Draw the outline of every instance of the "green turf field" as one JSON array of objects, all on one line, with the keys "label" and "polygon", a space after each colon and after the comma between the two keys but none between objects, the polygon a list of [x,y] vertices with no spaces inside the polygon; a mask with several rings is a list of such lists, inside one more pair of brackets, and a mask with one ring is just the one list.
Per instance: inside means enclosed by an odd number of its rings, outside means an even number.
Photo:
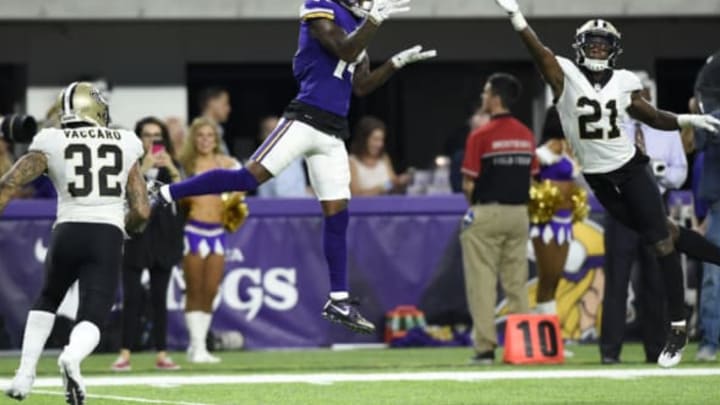
[{"label": "green turf field", "polygon": [[[115,355],[94,355],[83,364],[89,396],[88,404],[173,404],[196,405],[243,404],[582,404],[720,404],[720,368],[716,363],[694,363],[695,345],[689,348],[679,368],[668,370],[645,364],[640,345],[626,345],[622,365],[600,366],[596,346],[569,346],[576,355],[563,365],[553,366],[468,365],[471,349],[390,349],[343,351],[324,350],[220,353],[224,363],[217,365],[188,365],[180,353],[174,355],[184,370],[173,372],[156,372],[153,368],[154,355],[137,355],[132,359],[133,372],[118,374],[108,371]],[[35,393],[22,404],[61,404],[63,400],[54,357],[42,359]],[[18,358],[0,358],[0,383],[4,387],[9,381]],[[14,402],[3,397],[1,404]]]}]

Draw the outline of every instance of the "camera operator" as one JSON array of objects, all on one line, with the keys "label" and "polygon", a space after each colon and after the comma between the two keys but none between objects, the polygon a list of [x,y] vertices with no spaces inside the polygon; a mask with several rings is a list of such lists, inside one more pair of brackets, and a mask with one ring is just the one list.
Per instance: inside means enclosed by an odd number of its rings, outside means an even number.
[{"label": "camera operator", "polygon": [[[635,302],[637,303],[638,315],[647,363],[655,363],[665,343],[667,319],[668,315],[663,298],[665,296],[662,275],[653,252],[637,233],[607,215],[604,235],[606,252],[605,267],[606,278],[603,301],[602,328],[600,342],[601,360],[603,364],[615,364],[620,362],[620,356],[626,323],[628,285],[634,263],[638,263],[638,279]],[[660,131],[636,120],[628,120],[625,124],[624,133],[628,135],[639,150],[650,158],[649,170],[653,173],[663,197],[668,189],[678,189],[683,183],[687,175],[687,163],[679,131]],[[644,80],[643,97],[651,102],[649,82]]]}]

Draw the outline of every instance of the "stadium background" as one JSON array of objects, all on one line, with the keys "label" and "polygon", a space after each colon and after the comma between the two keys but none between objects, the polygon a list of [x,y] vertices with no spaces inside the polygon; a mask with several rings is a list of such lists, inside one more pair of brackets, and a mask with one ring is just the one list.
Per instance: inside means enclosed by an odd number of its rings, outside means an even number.
[{"label": "stadium background", "polygon": [[[37,1],[6,1],[0,4],[0,38],[4,39],[0,55],[0,114],[18,108],[42,117],[60,86],[82,75],[102,75],[113,81],[113,118],[120,124],[131,125],[148,111],[160,116],[193,117],[197,112],[195,98],[197,91],[210,84],[228,86],[234,110],[226,128],[234,148],[248,153],[254,147],[259,117],[281,111],[296,89],[291,73],[291,60],[296,47],[298,1],[285,0],[210,0],[201,2],[164,0],[139,0],[118,2],[70,0],[59,2]],[[415,0],[411,12],[384,25],[368,50],[373,62],[381,62],[399,50],[418,44],[438,49],[439,57],[429,63],[413,65],[374,94],[352,103],[351,121],[368,112],[385,120],[389,126],[388,148],[400,170],[408,166],[427,168],[455,131],[462,127],[479,95],[485,76],[501,69],[519,75],[527,90],[516,112],[531,128],[540,129],[545,99],[540,79],[525,50],[491,0],[447,1]],[[520,2],[543,41],[560,55],[571,56],[574,31],[587,17],[604,17],[616,23],[623,35],[622,67],[646,71],[659,82],[658,106],[675,111],[685,111],[696,71],[717,47],[710,38],[719,25],[717,1],[608,1],[600,3],[584,0],[570,1]]]}]

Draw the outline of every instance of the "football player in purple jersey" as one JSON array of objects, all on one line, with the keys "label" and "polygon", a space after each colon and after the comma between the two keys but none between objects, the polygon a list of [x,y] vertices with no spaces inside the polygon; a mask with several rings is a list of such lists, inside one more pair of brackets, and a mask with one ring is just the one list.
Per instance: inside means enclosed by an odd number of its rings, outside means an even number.
[{"label": "football player in purple jersey", "polygon": [[288,105],[279,124],[252,156],[250,162],[241,170],[213,170],[183,182],[159,187],[157,194],[159,199],[166,202],[196,195],[252,190],[279,173],[298,156],[305,156],[312,186],[321,204],[324,216],[323,245],[330,276],[330,296],[322,311],[322,317],[361,333],[374,333],[375,326],[363,317],[350,299],[348,289],[346,232],[349,218],[348,209],[350,175],[348,157],[343,141],[349,136],[347,116],[352,93],[361,96],[368,94],[383,84],[397,71],[406,65],[436,56],[435,50],[423,51],[420,45],[400,52],[372,71],[366,49],[382,23],[395,14],[409,11],[410,0],[305,0],[300,12],[300,24],[298,48],[293,61],[294,75],[300,86],[299,94]]}]

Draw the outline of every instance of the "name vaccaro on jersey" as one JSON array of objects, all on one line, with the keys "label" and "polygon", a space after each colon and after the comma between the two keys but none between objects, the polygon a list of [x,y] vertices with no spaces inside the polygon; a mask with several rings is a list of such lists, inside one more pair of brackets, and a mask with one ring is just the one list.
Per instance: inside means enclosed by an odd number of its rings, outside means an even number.
[{"label": "name vaccaro on jersey", "polygon": [[109,139],[120,140],[121,136],[119,131],[91,128],[86,129],[65,129],[64,131],[66,138],[71,139],[89,138],[94,139]]}]

